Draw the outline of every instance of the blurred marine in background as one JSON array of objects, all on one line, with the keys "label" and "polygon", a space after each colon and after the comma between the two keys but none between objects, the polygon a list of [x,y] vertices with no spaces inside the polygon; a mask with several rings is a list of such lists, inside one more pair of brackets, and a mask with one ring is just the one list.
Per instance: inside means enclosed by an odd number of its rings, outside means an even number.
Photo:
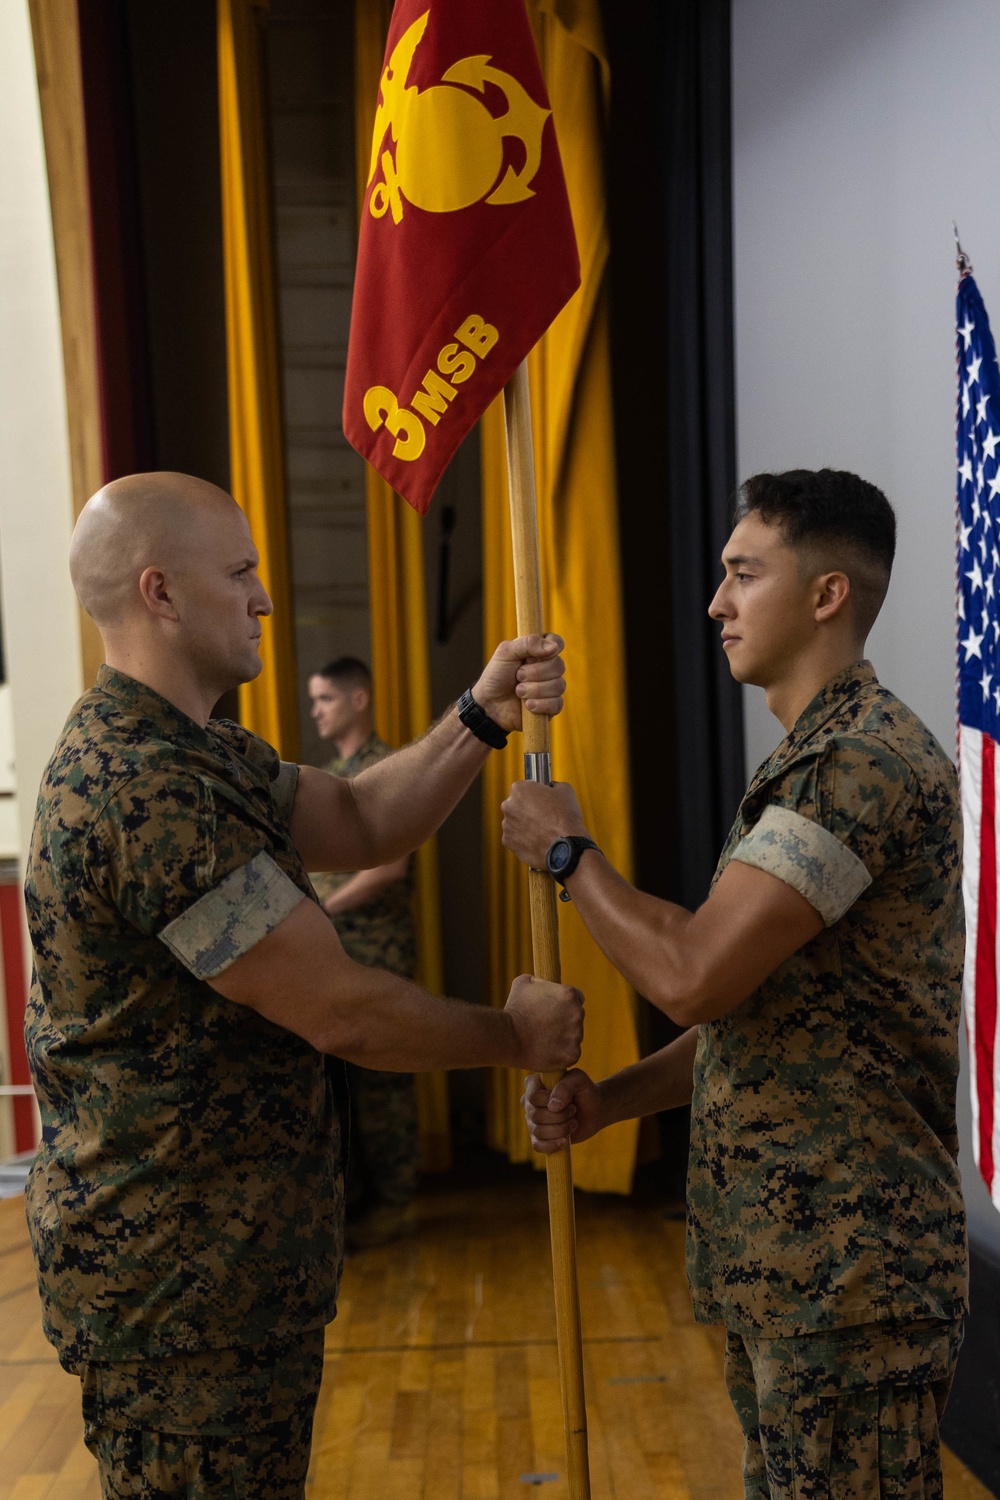
[{"label": "blurred marine in background", "polygon": [[[351,1111],[351,1153],[348,1176],[346,1244],[349,1251],[373,1247],[412,1233],[417,1225],[413,1202],[419,1173],[419,1144],[416,1096],[413,1075],[347,1064]],[[347,954],[358,963],[386,969],[410,980],[416,973],[416,942],[412,907],[413,887],[409,856],[359,872],[317,872],[310,878]],[[310,676],[308,684],[312,715],[319,738],[332,744],[337,754],[325,768],[333,776],[351,778],[390,755],[393,749],[376,735],[373,725],[372,682],[369,666],[355,657],[341,656]]]}]

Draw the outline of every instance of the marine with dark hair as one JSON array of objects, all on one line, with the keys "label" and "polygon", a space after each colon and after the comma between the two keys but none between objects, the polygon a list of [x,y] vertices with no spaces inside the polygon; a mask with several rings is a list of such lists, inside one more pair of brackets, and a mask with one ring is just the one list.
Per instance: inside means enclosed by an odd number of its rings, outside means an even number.
[{"label": "marine with dark hair", "polygon": [[803,567],[817,570],[835,558],[847,572],[851,583],[852,609],[858,633],[867,638],[886,595],[895,554],[896,524],[893,508],[881,489],[849,472],[825,469],[817,471],[795,470],[779,474],[761,473],[745,481],[736,500],[734,520],[739,521],[754,513],[768,524],[779,526],[786,545],[796,552]]},{"label": "marine with dark hair", "polygon": [[348,655],[343,655],[333,660],[313,674],[351,690],[362,689],[371,694],[372,688],[372,678],[371,671],[367,664],[359,658]]},{"label": "marine with dark hair", "polygon": [[[351,1149],[347,1188],[346,1244],[349,1251],[373,1248],[416,1231],[415,1199],[420,1161],[417,1099],[413,1075],[346,1064],[351,1104]],[[368,870],[313,873],[312,885],[348,956],[356,962],[414,979],[417,959],[410,857],[406,856]],[[349,779],[390,756],[393,749],[374,732],[371,669],[357,657],[340,656],[310,676],[308,683],[312,717],[318,736],[334,746],[337,755],[324,767],[329,774]]]},{"label": "marine with dark hair", "polygon": [[694,913],[634,890],[593,847],[572,788],[517,784],[505,805],[504,843],[528,863],[556,872],[598,944],[636,988],[686,1030],[671,1046],[598,1083],[576,1069],[549,1091],[533,1076],[524,1103],[534,1143],[542,1152],[585,1139],[612,1122],[692,1102],[692,1136],[688,1183],[688,1271],[697,1319],[725,1325],[727,1382],[745,1436],[744,1491],[753,1500],[856,1500],[877,1495],[942,1500],[938,1423],[951,1382],[966,1304],[966,1246],[955,1112],[964,923],[960,881],[961,826],[955,767],[919,719],[877,680],[863,645],[887,591],[895,544],[895,515],[881,491],[852,474],[824,470],[755,475],[743,485],[723,562],[725,576],[710,607],[735,679],[761,686],[787,737],[757,770],[743,799],[705,903]]}]

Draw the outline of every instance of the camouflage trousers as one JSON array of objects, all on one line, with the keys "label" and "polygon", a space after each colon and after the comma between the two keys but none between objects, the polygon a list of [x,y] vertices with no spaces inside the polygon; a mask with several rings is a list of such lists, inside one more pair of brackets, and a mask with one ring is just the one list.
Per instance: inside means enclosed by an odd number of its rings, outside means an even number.
[{"label": "camouflage trousers", "polygon": [[131,1362],[92,1364],[81,1370],[86,1445],[98,1460],[103,1500],[289,1500],[302,1500],[310,1455],[312,1424],[323,1368],[323,1329],[260,1345]]},{"label": "camouflage trousers", "polygon": [[938,1425],[948,1396],[962,1335],[961,1325],[927,1319],[909,1324],[867,1325],[795,1338],[757,1339],[727,1331],[725,1380],[744,1433],[744,1483],[746,1500],[944,1500]]},{"label": "camouflage trousers", "polygon": [[349,1201],[368,1208],[380,1205],[405,1206],[411,1202],[416,1192],[420,1164],[417,1108],[414,1078],[409,1074],[375,1071],[348,1062],[347,1073],[351,1104],[351,1145],[348,1186]]}]

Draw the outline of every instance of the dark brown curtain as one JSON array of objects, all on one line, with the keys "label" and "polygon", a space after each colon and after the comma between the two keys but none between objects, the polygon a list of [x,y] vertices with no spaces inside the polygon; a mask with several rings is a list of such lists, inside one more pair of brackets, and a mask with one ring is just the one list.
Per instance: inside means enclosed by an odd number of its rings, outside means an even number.
[{"label": "dark brown curtain", "polygon": [[611,0],[604,6],[612,64],[611,203],[612,328],[628,648],[638,877],[644,888],[693,908],[702,901],[744,784],[742,705],[706,610],[720,576],[719,557],[729,530],[729,505],[736,485],[732,300],[729,0]]},{"label": "dark brown curtain", "polygon": [[[605,0],[604,11],[612,78],[612,106],[608,172],[611,245],[611,320],[628,679],[628,704],[637,884],[647,891],[693,909],[705,898],[715,863],[744,787],[742,702],[706,612],[720,576],[719,557],[729,530],[729,504],[736,484],[732,296],[729,0]],[[687,1111],[661,1117],[663,1181],[678,1196],[683,1195],[687,1149]],[[660,1012],[645,1008],[645,1051],[665,1044],[677,1031]]]}]

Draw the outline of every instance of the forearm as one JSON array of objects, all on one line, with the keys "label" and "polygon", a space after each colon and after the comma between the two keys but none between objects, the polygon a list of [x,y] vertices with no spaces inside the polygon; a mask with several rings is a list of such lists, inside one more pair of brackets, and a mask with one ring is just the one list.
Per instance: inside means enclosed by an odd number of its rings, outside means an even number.
[{"label": "forearm", "polygon": [[319,1050],[369,1068],[390,1071],[419,1071],[486,1066],[518,1066],[519,1060],[516,1033],[504,1011],[435,996],[411,982],[383,970],[356,965],[350,975],[351,995],[346,999],[342,978],[337,993],[321,998],[320,1013],[316,1016],[311,1041]]},{"label": "forearm", "polygon": [[372,854],[372,864],[383,864],[411,852],[435,833],[471,785],[490,753],[490,748],[474,736],[461,722],[454,706],[426,735],[358,775],[349,784]]},{"label": "forearm", "polygon": [[391,973],[359,964],[348,958],[333,927],[315,902],[303,898],[276,928],[209,981],[218,992],[304,1039],[318,1050],[376,1069],[405,1071],[482,1066],[512,1066],[533,1072],[571,1067],[579,1056],[583,1020],[582,999],[576,990],[522,976],[514,980],[504,1011],[438,997]]},{"label": "forearm", "polygon": [[338,778],[308,766],[300,766],[290,825],[291,836],[308,871],[365,871],[401,861],[431,836],[464,794],[487,758],[490,749],[467,730],[453,709],[420,740],[395,753],[351,779]]},{"label": "forearm", "polygon": [[683,1106],[691,1101],[693,1087],[693,1068],[698,1039],[698,1027],[692,1027],[663,1049],[608,1077],[599,1083],[605,1125]]},{"label": "forearm", "polygon": [[735,859],[727,865],[708,898],[694,913],[635,890],[599,855],[587,853],[566,883],[585,923],[604,952],[641,993],[679,1025],[689,1027],[720,1019],[745,1001],[774,970],[823,930],[823,919],[803,895],[776,876]]},{"label": "forearm", "polygon": [[358,872],[322,901],[322,906],[329,916],[334,916],[363,907],[372,902],[386,890],[405,877],[407,861],[404,859],[393,863]]},{"label": "forearm", "polygon": [[[412,852],[436,831],[470,786],[490,753],[489,747],[465,727],[454,705],[425,736],[350,780],[327,776],[313,768],[300,766],[290,822],[291,835],[308,871],[361,870],[388,863]],[[548,717],[560,712],[565,686],[559,636],[525,636],[499,645],[472,690],[475,704],[504,733],[522,727],[522,706]]]},{"label": "forearm", "polygon": [[610,961],[639,992],[679,1024],[687,1026],[693,1021],[687,1009],[696,986],[697,966],[688,938],[693,915],[685,909],[634,889],[600,854],[586,853],[566,885],[589,932]]},{"label": "forearm", "polygon": [[549,1092],[539,1075],[527,1078],[523,1103],[533,1145],[543,1153],[556,1152],[575,1139],[583,1143],[611,1125],[680,1106],[690,1101],[693,1084],[693,1067],[699,1029],[693,1028],[657,1053],[596,1083],[583,1069],[569,1070]]},{"label": "forearm", "polygon": [[331,926],[313,903],[305,900],[277,930],[215,978],[212,986],[229,999],[250,1006],[264,1017],[298,1035],[318,1050],[376,1070],[413,1071],[481,1066],[521,1066],[517,1031],[504,1011],[439,997],[392,973],[355,962],[346,955]]}]

